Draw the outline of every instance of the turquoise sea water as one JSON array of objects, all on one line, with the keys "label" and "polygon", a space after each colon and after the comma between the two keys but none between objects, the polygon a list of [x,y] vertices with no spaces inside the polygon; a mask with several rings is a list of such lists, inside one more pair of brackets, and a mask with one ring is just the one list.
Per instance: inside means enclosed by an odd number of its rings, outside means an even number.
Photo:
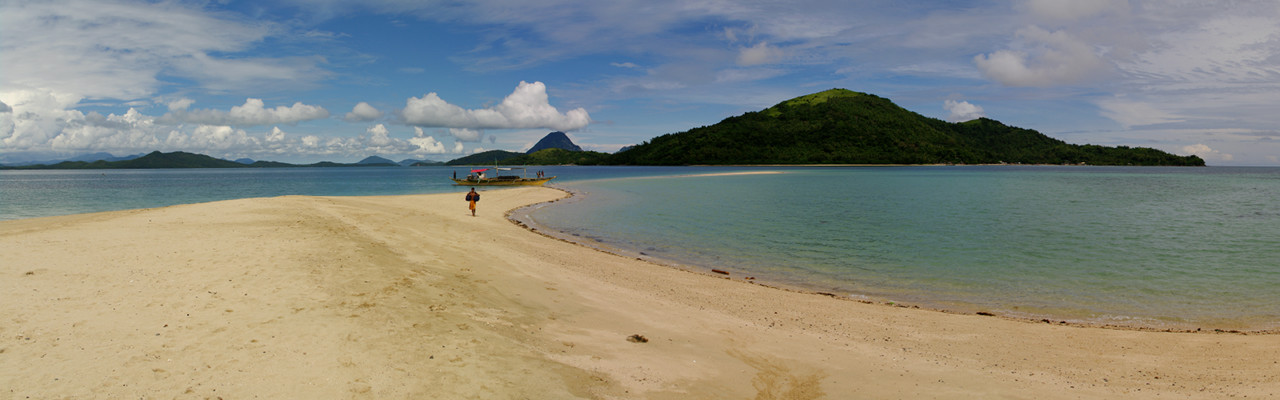
[{"label": "turquoise sea water", "polygon": [[533,222],[561,231],[576,239],[688,266],[709,267],[807,289],[966,312],[983,311],[1030,318],[1178,329],[1275,329],[1280,322],[1280,169],[1266,168],[982,167],[774,168],[783,174],[641,179],[608,179],[567,182],[565,187],[585,194],[575,201],[540,208],[528,213]]},{"label": "turquoise sea water", "polygon": [[[578,193],[574,199],[523,212],[536,224],[562,231],[568,238],[693,268],[719,268],[763,281],[832,293],[962,311],[983,311],[1035,318],[1177,328],[1280,329],[1280,193],[1280,168],[989,167],[706,168],[702,167],[546,167],[547,175],[559,175],[556,185]],[[0,220],[280,195],[388,195],[463,191],[446,180],[452,168],[320,168],[265,170],[0,171]],[[777,171],[781,174],[689,176],[708,173]]]}]

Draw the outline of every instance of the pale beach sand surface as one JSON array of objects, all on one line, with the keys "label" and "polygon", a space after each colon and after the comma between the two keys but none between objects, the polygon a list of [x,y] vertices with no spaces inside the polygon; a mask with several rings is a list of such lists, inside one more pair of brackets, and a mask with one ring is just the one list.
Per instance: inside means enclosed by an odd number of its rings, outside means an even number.
[{"label": "pale beach sand surface", "polygon": [[[506,220],[504,212],[523,205],[562,198],[564,193],[547,187],[484,191],[477,217],[470,217],[462,193],[387,197],[286,197],[239,200],[153,209],[0,222],[0,399],[53,398],[331,398],[552,399],[573,398],[920,399],[1020,398],[1025,399],[1278,397],[1280,388],[1280,336],[1146,332],[1066,326],[876,305],[777,289],[654,265],[538,235]],[[627,340],[636,333],[648,339],[643,344]]]}]

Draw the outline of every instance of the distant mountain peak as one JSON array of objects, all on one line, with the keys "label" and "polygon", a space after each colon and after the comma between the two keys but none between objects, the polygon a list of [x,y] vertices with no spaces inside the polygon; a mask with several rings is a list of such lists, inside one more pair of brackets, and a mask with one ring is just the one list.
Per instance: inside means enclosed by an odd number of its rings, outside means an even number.
[{"label": "distant mountain peak", "polygon": [[399,165],[399,164],[391,160],[377,156],[370,156],[358,162],[357,164],[384,164]]},{"label": "distant mountain peak", "polygon": [[564,132],[559,131],[555,131],[550,133],[537,142],[526,154],[531,154],[540,150],[551,148],[557,148],[572,151],[580,151],[584,150],[573,142]]}]

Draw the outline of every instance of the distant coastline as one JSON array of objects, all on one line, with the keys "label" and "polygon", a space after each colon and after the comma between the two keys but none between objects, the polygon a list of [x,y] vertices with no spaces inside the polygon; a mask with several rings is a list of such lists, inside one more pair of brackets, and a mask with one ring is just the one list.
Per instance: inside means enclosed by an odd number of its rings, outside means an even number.
[{"label": "distant coastline", "polygon": [[[393,161],[373,156],[356,163],[338,163],[325,161],[311,164],[294,164],[271,161],[262,161],[242,162],[215,158],[207,155],[181,152],[164,153],[155,151],[140,157],[113,161],[102,160],[92,161],[64,161],[54,164],[42,164],[11,166],[0,166],[0,170],[42,170],[95,169],[152,169],[175,168],[291,168],[314,167],[369,167],[402,166]],[[443,165],[443,163],[427,162],[419,162],[413,165]]]}]

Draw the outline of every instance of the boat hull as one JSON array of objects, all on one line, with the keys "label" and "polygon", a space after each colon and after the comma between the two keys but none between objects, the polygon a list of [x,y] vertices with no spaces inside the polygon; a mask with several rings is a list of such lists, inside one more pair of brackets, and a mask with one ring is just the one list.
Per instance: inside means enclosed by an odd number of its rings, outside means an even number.
[{"label": "boat hull", "polygon": [[526,178],[512,179],[451,179],[458,186],[540,186],[555,178],[555,176],[550,177],[531,179]]}]

